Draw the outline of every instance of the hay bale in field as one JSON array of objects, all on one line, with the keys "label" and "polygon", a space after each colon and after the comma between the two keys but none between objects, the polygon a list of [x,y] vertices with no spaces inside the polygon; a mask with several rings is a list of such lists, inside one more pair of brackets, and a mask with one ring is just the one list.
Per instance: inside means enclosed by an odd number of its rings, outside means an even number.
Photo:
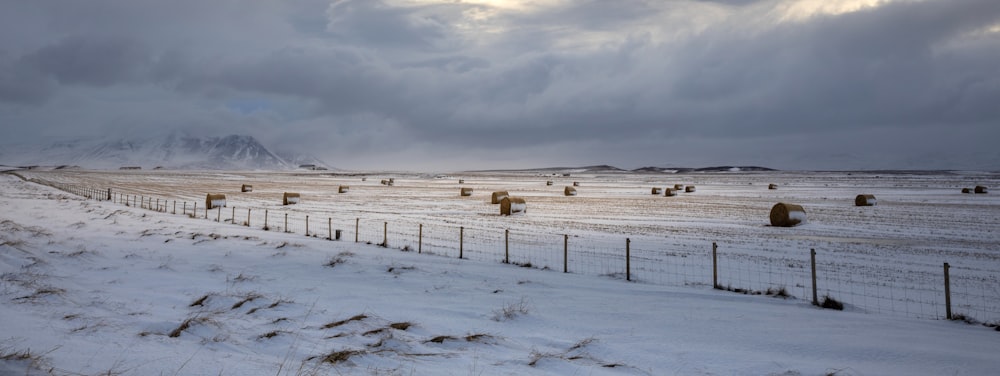
[{"label": "hay bale in field", "polygon": [[242,184],[241,188],[241,192],[252,192],[253,188],[252,189],[252,185],[246,184]]},{"label": "hay bale in field", "polygon": [[653,187],[651,190],[651,194],[654,195],[658,195],[662,193],[662,189],[657,187]]},{"label": "hay bale in field", "polygon": [[567,185],[564,189],[564,195],[567,196],[576,196],[577,194],[577,192],[575,188],[568,186]]},{"label": "hay bale in field", "polygon": [[349,186],[344,185],[340,185],[338,188],[338,193],[347,193],[349,190]]},{"label": "hay bale in field", "polygon": [[458,183],[460,184],[464,184],[465,183],[464,179],[459,179]]},{"label": "hay bale in field", "polygon": [[988,193],[988,188],[984,186],[976,186],[974,189],[974,193],[980,194],[984,194]]},{"label": "hay bale in field", "polygon": [[682,184],[675,184],[674,186],[674,190],[676,191],[680,191],[684,189],[684,185]]},{"label": "hay bale in field", "polygon": [[676,196],[676,192],[674,189],[670,188],[665,188],[664,192],[664,196],[667,197],[669,197]]},{"label": "hay bale in field", "polygon": [[873,206],[877,204],[877,201],[874,195],[870,194],[860,194],[856,196],[855,203],[856,206]]},{"label": "hay bale in field", "polygon": [[961,192],[964,194],[968,194],[972,193],[972,189],[968,188],[962,188]]},{"label": "hay bale in field", "polygon": [[768,185],[768,189],[771,190],[776,190],[778,186],[777,185],[777,184],[772,183]]},{"label": "hay bale in field", "polygon": [[473,192],[473,188],[461,188],[460,193],[461,196],[471,196]]},{"label": "hay bale in field", "polygon": [[803,207],[797,204],[777,203],[771,208],[770,217],[771,225],[778,227],[791,227],[806,222],[806,213]]},{"label": "hay bale in field", "polygon": [[363,182],[367,181],[367,178],[366,177],[362,177],[361,180]]},{"label": "hay bale in field", "polygon": [[300,194],[298,193],[284,192],[283,197],[283,205],[297,204],[300,200]]},{"label": "hay bale in field", "polygon": [[384,179],[382,180],[381,180],[380,184],[385,185],[389,184],[388,183],[388,180]]},{"label": "hay bale in field", "polygon": [[689,185],[685,187],[684,191],[688,193],[695,192],[695,186],[691,185]]},{"label": "hay bale in field", "polygon": [[575,187],[578,187],[579,186],[579,182],[574,182],[571,184]]},{"label": "hay bale in field", "polygon": [[546,185],[548,186],[552,186],[553,185],[553,181],[549,180],[550,181],[546,181]]},{"label": "hay bale in field", "polygon": [[509,193],[506,191],[497,191],[492,193],[491,200],[491,204],[500,204],[503,199],[507,197],[509,197]]},{"label": "hay bale in field", "polygon": [[523,198],[513,197],[508,197],[503,198],[500,202],[500,215],[511,215],[519,213],[526,213],[526,203]]},{"label": "hay bale in field", "polygon": [[211,209],[218,207],[226,207],[226,196],[223,194],[207,194],[206,199],[206,208]]}]

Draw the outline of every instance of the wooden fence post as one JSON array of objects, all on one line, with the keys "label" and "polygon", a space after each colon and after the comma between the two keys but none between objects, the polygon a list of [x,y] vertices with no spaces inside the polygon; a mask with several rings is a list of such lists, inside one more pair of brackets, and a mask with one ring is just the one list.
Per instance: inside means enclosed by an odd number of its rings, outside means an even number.
[{"label": "wooden fence post", "polygon": [[504,262],[505,264],[509,264],[509,229],[505,229],[505,257]]},{"label": "wooden fence post", "polygon": [[387,238],[387,222],[384,222],[384,234],[383,238],[382,247],[388,247]]},{"label": "wooden fence post", "polygon": [[564,234],[564,273],[568,273],[568,234]]},{"label": "wooden fence post", "polygon": [[182,213],[182,215],[186,215],[186,202],[187,201],[183,202]]},{"label": "wooden fence post", "polygon": [[418,254],[421,253],[422,253],[422,224],[419,224],[418,233]]},{"label": "wooden fence post", "polygon": [[234,206],[232,209],[231,219],[231,223],[234,224],[235,224],[235,211],[236,207]]},{"label": "wooden fence post", "polygon": [[250,227],[251,215],[251,208],[248,208],[248,211],[246,225],[248,227]]},{"label": "wooden fence post", "polygon": [[360,218],[356,218],[355,237],[355,241],[356,243],[359,242],[359,224]]},{"label": "wooden fence post", "polygon": [[288,226],[288,213],[284,213],[284,232],[288,233],[289,231],[290,233]]},{"label": "wooden fence post", "polygon": [[817,289],[817,281],[816,258],[816,254],[815,249],[810,249],[811,265],[812,290],[812,300],[814,305],[819,305]]},{"label": "wooden fence post", "polygon": [[309,217],[307,214],[305,217],[305,234],[308,238],[309,234]]},{"label": "wooden fence post", "polygon": [[713,241],[712,246],[712,252],[713,274],[713,288],[718,289],[722,289],[718,282],[718,278],[717,255],[717,243]]},{"label": "wooden fence post", "polygon": [[193,209],[191,217],[196,218],[197,214],[197,202],[196,200],[193,204]]},{"label": "wooden fence post", "polygon": [[221,207],[223,206],[217,206],[217,222],[220,223],[221,223]]},{"label": "wooden fence post", "polygon": [[627,281],[631,281],[630,270],[630,239],[626,237],[626,279]]},{"label": "wooden fence post", "polygon": [[328,217],[328,240],[333,240],[332,231],[332,217]]},{"label": "wooden fence post", "polygon": [[268,209],[265,209],[265,215],[264,230],[266,231],[269,229],[268,224]]},{"label": "wooden fence post", "polygon": [[210,207],[209,205],[206,205],[205,210],[205,219],[208,219],[208,214]]},{"label": "wooden fence post", "polygon": [[946,317],[949,321],[953,319],[951,305],[950,282],[950,274],[949,272],[950,266],[947,262],[943,264],[944,271],[945,291]]},{"label": "wooden fence post", "polygon": [[459,254],[459,258],[461,259],[463,258],[464,238],[464,227],[460,227],[460,241]]},{"label": "wooden fence post", "polygon": [[172,214],[176,214],[176,200],[173,200],[173,207]]}]

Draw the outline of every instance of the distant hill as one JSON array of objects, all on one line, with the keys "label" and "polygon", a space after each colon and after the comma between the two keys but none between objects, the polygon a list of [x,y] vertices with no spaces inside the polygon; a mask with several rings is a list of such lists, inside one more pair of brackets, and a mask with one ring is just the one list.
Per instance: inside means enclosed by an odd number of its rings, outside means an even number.
[{"label": "distant hill", "polygon": [[83,139],[62,141],[44,145],[0,146],[0,164],[11,166],[59,166],[101,169],[115,169],[128,166],[146,169],[162,168],[171,169],[248,170],[284,170],[295,169],[304,163],[330,169],[326,164],[314,157],[300,154],[285,154],[286,159],[271,151],[251,135],[230,135],[219,137],[195,137],[176,132],[161,136],[152,136],[140,138],[125,138],[106,140],[93,140]]},{"label": "distant hill", "polygon": [[473,171],[474,172],[521,172],[554,174],[593,173],[620,173],[624,172],[641,173],[661,173],[665,174],[672,173],[717,172],[741,172],[764,171],[777,171],[774,169],[756,166],[721,166],[694,168],[686,167],[644,167],[631,170],[627,170],[608,165],[594,165],[596,166],[573,167],[555,167],[537,168],[513,170],[495,170]]}]

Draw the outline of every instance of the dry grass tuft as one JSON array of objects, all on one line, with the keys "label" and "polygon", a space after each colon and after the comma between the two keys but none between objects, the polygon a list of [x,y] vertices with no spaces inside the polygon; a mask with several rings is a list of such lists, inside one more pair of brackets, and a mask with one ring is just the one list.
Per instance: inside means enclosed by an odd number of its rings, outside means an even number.
[{"label": "dry grass tuft", "polygon": [[398,323],[391,323],[389,326],[390,328],[398,330],[402,330],[404,331],[406,330],[414,324],[407,322],[400,322]]},{"label": "dry grass tuft", "polygon": [[340,326],[353,321],[358,321],[363,320],[369,317],[363,314],[359,314],[347,319],[329,323],[323,326],[323,329],[328,329]]}]

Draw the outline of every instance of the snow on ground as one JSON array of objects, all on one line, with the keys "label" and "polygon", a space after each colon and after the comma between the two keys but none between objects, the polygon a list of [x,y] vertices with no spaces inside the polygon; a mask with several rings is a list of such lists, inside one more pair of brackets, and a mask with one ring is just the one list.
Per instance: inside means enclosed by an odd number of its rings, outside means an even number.
[{"label": "snow on ground", "polygon": [[726,374],[773,375],[984,375],[1000,368],[994,352],[1000,338],[994,330],[964,323],[815,308],[805,300],[742,295],[699,287],[673,287],[424,254],[237,226],[85,199],[6,175],[0,177],[0,374],[247,375],[395,374],[486,375],[556,374],[599,375]]}]

